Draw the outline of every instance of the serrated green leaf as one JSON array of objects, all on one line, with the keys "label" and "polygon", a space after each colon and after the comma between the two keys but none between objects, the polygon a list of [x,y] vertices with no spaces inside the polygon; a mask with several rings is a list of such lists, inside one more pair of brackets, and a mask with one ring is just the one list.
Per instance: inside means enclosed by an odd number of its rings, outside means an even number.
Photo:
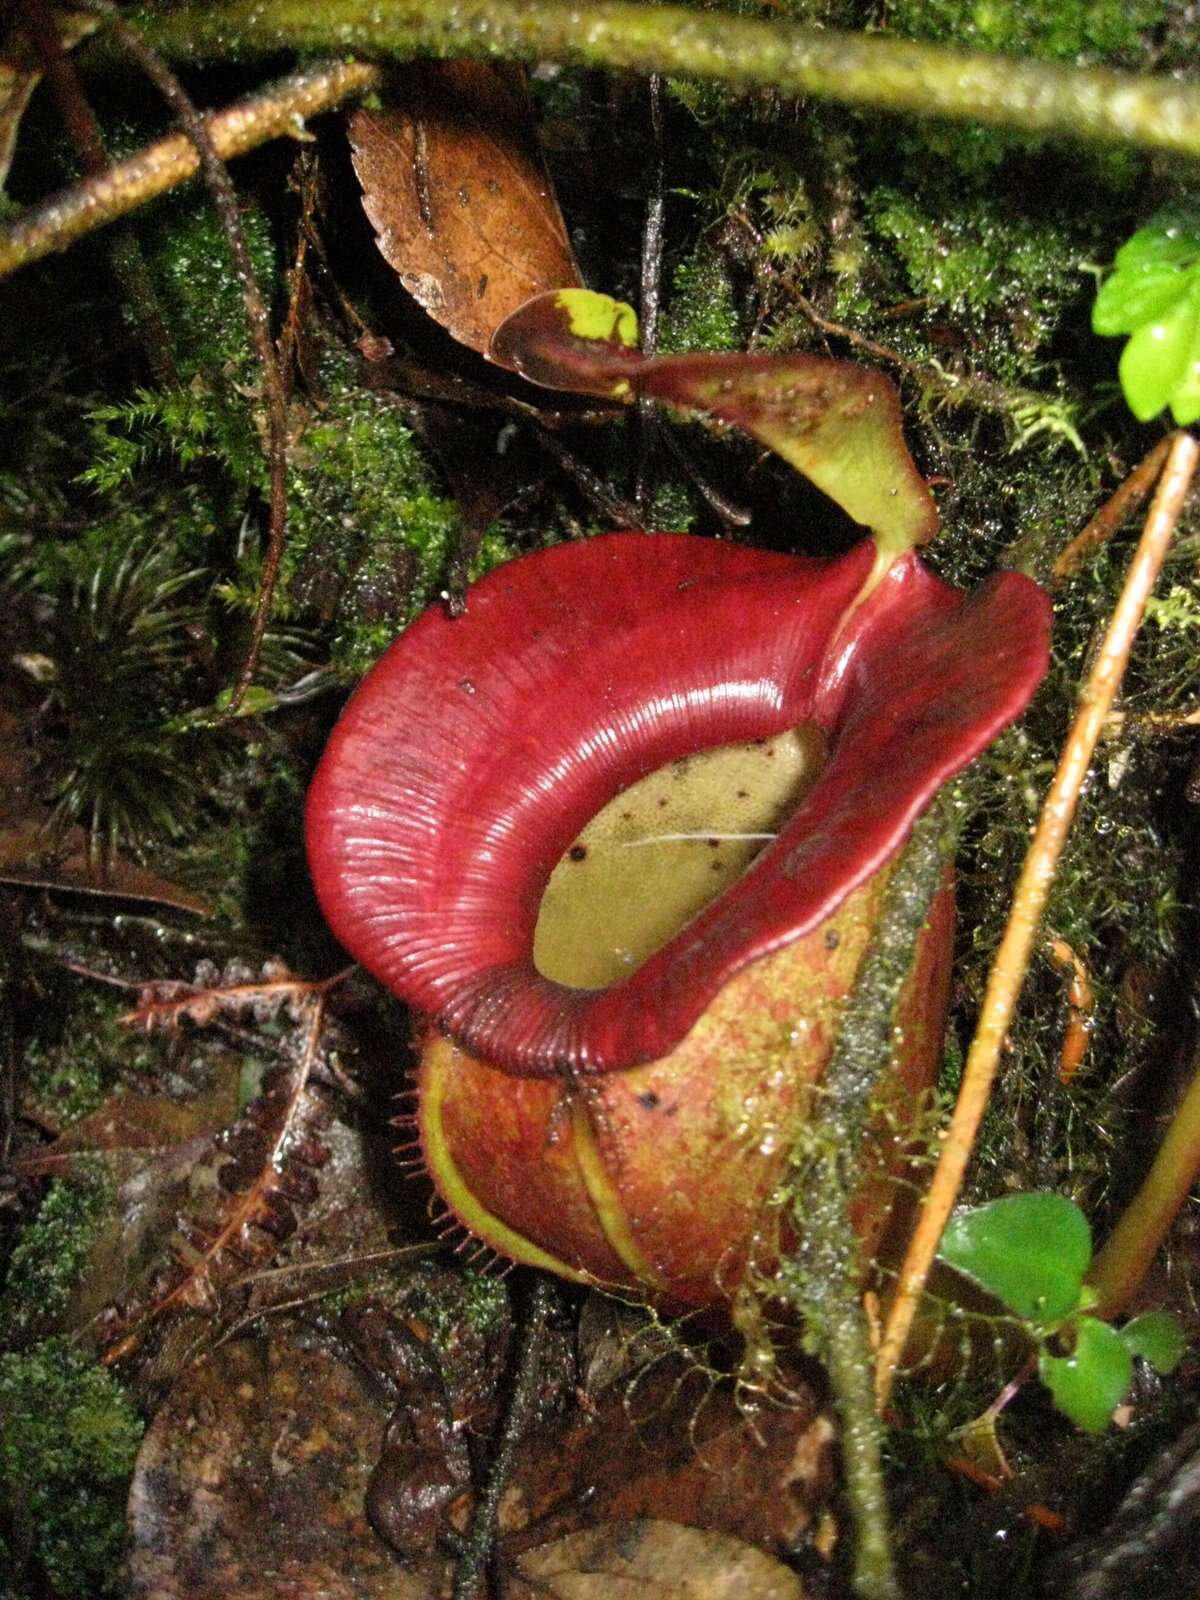
[{"label": "serrated green leaf", "polygon": [[1118,273],[1108,279],[1100,290],[1093,308],[1092,327],[1097,334],[1109,336],[1131,333],[1143,324],[1167,315],[1188,292],[1190,275],[1179,271],[1173,266],[1157,266],[1135,273]]},{"label": "serrated green leaf", "polygon": [[1089,1225],[1078,1207],[1061,1195],[1046,1192],[1008,1196],[954,1217],[946,1230],[939,1250],[940,1257],[1025,1319],[1056,1325],[1078,1308],[1084,1275],[1093,1255]]},{"label": "serrated green leaf", "polygon": [[1074,1324],[1075,1348],[1068,1357],[1056,1357],[1043,1350],[1039,1358],[1039,1372],[1057,1407],[1078,1426],[1090,1432],[1098,1432],[1105,1427],[1129,1386],[1132,1375],[1132,1355],[1120,1335],[1107,1324],[1089,1316],[1080,1316]]},{"label": "serrated green leaf", "polygon": [[1138,1356],[1150,1363],[1160,1374],[1166,1375],[1174,1370],[1186,1350],[1186,1338],[1178,1318],[1164,1310],[1143,1314],[1133,1319],[1118,1331],[1118,1335],[1132,1355]]},{"label": "serrated green leaf", "polygon": [[1101,288],[1093,308],[1092,329],[1102,335],[1130,334],[1120,362],[1120,378],[1127,403],[1138,420],[1148,421],[1168,405],[1177,424],[1185,426],[1200,418],[1200,207],[1193,203],[1161,213],[1151,224],[1137,232],[1117,253],[1114,273]]},{"label": "serrated green leaf", "polygon": [[1145,324],[1132,334],[1122,354],[1119,370],[1125,398],[1135,416],[1142,421],[1150,420],[1186,386],[1196,363],[1200,358],[1200,290],[1200,279],[1195,289],[1179,301],[1167,316]]},{"label": "serrated green leaf", "polygon": [[1144,227],[1138,230],[1117,253],[1114,264],[1118,271],[1137,270],[1152,264],[1164,263],[1185,267],[1200,259],[1200,206],[1172,207],[1160,212]]}]

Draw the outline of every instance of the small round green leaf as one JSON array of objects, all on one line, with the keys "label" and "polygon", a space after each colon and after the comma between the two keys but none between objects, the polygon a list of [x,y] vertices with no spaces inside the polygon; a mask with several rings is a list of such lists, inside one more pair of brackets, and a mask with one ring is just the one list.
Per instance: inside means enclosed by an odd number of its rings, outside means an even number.
[{"label": "small round green leaf", "polygon": [[1115,273],[1099,290],[1092,314],[1092,330],[1103,336],[1129,334],[1144,324],[1166,316],[1186,294],[1190,283],[1190,275],[1181,273],[1172,265],[1161,265],[1133,273]]},{"label": "small round green leaf", "polygon": [[1100,289],[1093,308],[1092,329],[1103,336],[1130,334],[1120,362],[1120,379],[1127,402],[1137,419],[1147,421],[1168,405],[1177,424],[1185,426],[1200,418],[1200,206],[1194,204],[1162,212],[1146,227],[1138,231],[1117,253],[1114,272]]},{"label": "small round green leaf", "polygon": [[1144,324],[1133,332],[1121,356],[1119,371],[1124,394],[1131,410],[1140,421],[1150,420],[1186,386],[1200,360],[1200,278],[1191,291],[1174,305],[1167,315]]},{"label": "small round green leaf", "polygon": [[1075,1203],[1054,1193],[1040,1192],[1002,1198],[954,1217],[944,1233],[939,1252],[940,1257],[1024,1319],[1054,1325],[1073,1313],[1079,1305],[1083,1277],[1092,1258],[1090,1226]]},{"label": "small round green leaf", "polygon": [[1039,1374],[1051,1393],[1057,1407],[1078,1426],[1090,1432],[1098,1432],[1105,1427],[1129,1386],[1132,1375],[1132,1357],[1120,1335],[1107,1324],[1089,1316],[1080,1316],[1074,1324],[1075,1348],[1068,1357],[1056,1357],[1043,1350],[1039,1359]]},{"label": "small round green leaf", "polygon": [[1167,1375],[1174,1370],[1186,1350],[1186,1341],[1183,1329],[1177,1317],[1165,1311],[1153,1311],[1134,1318],[1119,1330],[1119,1336],[1131,1354],[1143,1358],[1161,1374]]}]

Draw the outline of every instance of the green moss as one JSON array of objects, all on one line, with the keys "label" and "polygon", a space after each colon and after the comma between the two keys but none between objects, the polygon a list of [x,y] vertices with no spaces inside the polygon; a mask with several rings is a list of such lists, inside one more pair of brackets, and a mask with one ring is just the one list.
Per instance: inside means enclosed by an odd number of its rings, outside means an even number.
[{"label": "green moss", "polygon": [[671,298],[660,330],[659,349],[662,354],[698,351],[727,351],[741,348],[743,343],[732,282],[724,259],[718,253],[702,247],[679,264],[673,275]]},{"label": "green moss", "polygon": [[1049,60],[1136,67],[1142,64],[1149,40],[1167,23],[1171,8],[1168,0],[1056,0],[1050,5],[1041,0],[895,0],[887,9],[887,29],[901,36]]},{"label": "green moss", "polygon": [[98,1107],[122,1077],[135,1077],[157,1070],[162,1058],[163,1044],[155,1037],[134,1034],[117,1020],[129,1007],[128,995],[119,996],[48,975],[35,1029],[23,1052],[25,1098],[31,1109],[52,1119],[52,1125],[62,1129]]},{"label": "green moss", "polygon": [[[56,1338],[23,1353],[0,1355],[0,1499],[6,1514],[3,1519],[14,1531],[14,1547],[33,1549],[57,1595],[86,1600],[119,1593],[119,1566],[124,1544],[127,1487],[143,1426],[111,1374],[94,1364],[85,1353]],[[4,1592],[16,1596],[23,1592],[15,1566],[8,1574]]]},{"label": "green moss", "polygon": [[930,310],[964,319],[1000,309],[1020,318],[1020,326],[1012,330],[1022,347],[1031,352],[1042,345],[1057,325],[1065,299],[1083,294],[1073,241],[1051,221],[1015,214],[993,200],[958,198],[956,204],[938,207],[935,196],[920,197],[886,185],[875,188],[868,200],[868,217],[877,234],[894,248],[904,268],[908,290],[926,301]]},{"label": "green moss", "polygon": [[23,1229],[9,1261],[5,1284],[0,1299],[0,1327],[6,1328],[9,1338],[18,1340],[52,1325],[54,1318],[63,1311],[87,1260],[97,1227],[113,1203],[112,1189],[99,1163],[76,1170],[71,1177],[53,1182],[34,1219]]},{"label": "green moss", "polygon": [[[447,563],[462,530],[457,504],[443,493],[419,441],[396,407],[384,397],[361,388],[352,359],[330,348],[321,367],[323,402],[294,453],[290,490],[289,540],[280,584],[282,614],[320,617],[333,629],[332,658],[335,668],[349,678],[360,676],[396,635],[402,625],[432,599],[445,580]],[[493,530],[483,542],[472,572],[476,576],[508,555],[509,547],[498,530]]]}]

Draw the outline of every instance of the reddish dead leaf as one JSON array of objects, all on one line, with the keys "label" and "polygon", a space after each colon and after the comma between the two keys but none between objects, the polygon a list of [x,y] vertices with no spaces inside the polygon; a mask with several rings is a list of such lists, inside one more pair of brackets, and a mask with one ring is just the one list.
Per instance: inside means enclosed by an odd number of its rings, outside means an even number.
[{"label": "reddish dead leaf", "polygon": [[365,211],[374,227],[381,252],[422,307],[457,340],[483,352],[496,326],[527,299],[546,290],[577,285],[582,282],[535,135],[522,71],[504,64],[451,61],[415,63],[396,73],[391,104],[380,110],[356,109],[349,119],[349,134]]},{"label": "reddish dead leaf", "polygon": [[0,882],[121,899],[147,901],[204,916],[210,914],[207,902],[193,892],[115,854],[103,868],[89,856],[86,830],[74,826],[55,836],[34,825],[0,829]]},{"label": "reddish dead leaf", "polygon": [[532,1434],[523,1444],[499,1513],[504,1551],[511,1556],[592,1523],[648,1518],[664,1519],[731,1535],[773,1552],[794,1548],[826,1512],[835,1481],[833,1462],[834,1424],[798,1379],[794,1404],[764,1407],[749,1417],[738,1405],[728,1385],[711,1388],[703,1374],[679,1357],[658,1362],[640,1381],[615,1383],[584,1417],[577,1412]]},{"label": "reddish dead leaf", "polygon": [[264,962],[257,977],[246,970],[244,963],[231,963],[222,974],[211,962],[202,964],[193,983],[176,980],[153,980],[140,986],[138,1006],[118,1020],[151,1033],[156,1029],[176,1029],[185,1021],[204,1028],[222,1015],[237,1021],[248,1019],[260,1025],[271,1022],[285,1009],[292,1022],[301,1020],[303,1012],[353,969],[347,969],[330,979],[314,981],[297,978],[282,961],[273,958]]},{"label": "reddish dead leaf", "polygon": [[367,1484],[380,1451],[391,1404],[359,1369],[279,1332],[269,1342],[258,1339],[231,1342],[180,1375],[142,1443],[130,1496],[130,1600],[339,1600],[427,1600],[441,1591],[448,1569],[438,1556],[402,1565],[368,1526],[364,1508]]},{"label": "reddish dead leaf", "polygon": [[161,1093],[120,1092],[112,1095],[94,1111],[76,1122],[48,1147],[23,1155],[12,1162],[13,1170],[24,1176],[52,1175],[69,1169],[82,1154],[116,1157],[126,1154],[143,1156],[179,1147],[195,1139],[208,1139],[236,1117],[241,1059],[229,1056],[216,1064],[207,1090],[186,1100],[173,1100]]},{"label": "reddish dead leaf", "polygon": [[222,1158],[206,1207],[198,1205],[178,1216],[171,1261],[152,1278],[145,1296],[112,1308],[104,1323],[109,1343],[103,1358],[111,1363],[126,1358],[135,1349],[148,1325],[170,1311],[186,1308],[207,1313],[218,1309],[223,1285],[252,1267],[266,1265],[298,1226],[298,1213],[315,1201],[319,1193],[317,1172],[329,1158],[324,1135],[330,1114],[325,1096],[311,1083],[311,1070],[320,1051],[323,1011],[321,1000],[310,1000],[293,1042],[292,1059],[269,1073],[259,1097],[247,1106],[238,1121],[218,1134],[216,1149]]},{"label": "reddish dead leaf", "polygon": [[731,1536],[660,1520],[641,1519],[603,1525],[565,1536],[522,1555],[504,1587],[505,1600],[612,1600],[619,1596],[638,1596],[642,1600],[804,1600],[804,1590],[798,1577],[776,1559]]}]

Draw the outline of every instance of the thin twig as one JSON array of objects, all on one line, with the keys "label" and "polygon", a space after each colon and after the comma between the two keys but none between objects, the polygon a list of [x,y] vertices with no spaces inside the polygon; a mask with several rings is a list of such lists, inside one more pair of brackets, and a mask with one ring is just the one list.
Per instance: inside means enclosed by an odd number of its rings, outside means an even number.
[{"label": "thin twig", "polygon": [[1066,742],[1019,879],[1005,932],[990,973],[975,1036],[966,1060],[960,1092],[924,1206],[899,1275],[898,1285],[877,1358],[876,1401],[882,1407],[889,1395],[930,1266],[956,1200],[988,1098],[1050,888],[1092,757],[1123,675],[1128,656],[1194,477],[1200,446],[1188,433],[1173,435],[1166,463],[1121,595],[1080,698],[1080,706]]},{"label": "thin twig", "polygon": [[1146,455],[1118,487],[1111,497],[1094,515],[1079,534],[1072,539],[1057,558],[1052,569],[1052,580],[1056,585],[1073,574],[1086,554],[1115,535],[1127,513],[1148,494],[1162,469],[1171,441],[1169,437],[1159,441]]},{"label": "thin twig", "polygon": [[192,2],[158,9],[145,23],[159,49],[191,59],[241,57],[293,48],[315,51],[342,49],[368,55],[504,56],[719,80],[740,88],[766,87],[785,95],[812,95],[848,104],[1078,138],[1105,138],[1195,155],[1200,151],[1200,86],[1168,77],[1018,60],[986,52],[970,52],[877,34],[857,34],[680,6],[593,0],[585,7],[568,0],[405,0],[237,0],[224,4]]},{"label": "thin twig", "polygon": [[[65,126],[78,151],[82,172],[90,177],[107,170],[110,164],[101,128],[46,0],[24,0],[25,24],[41,56],[47,82],[55,98]],[[161,307],[136,234],[128,223],[114,229],[107,246],[108,260],[120,285],[154,382],[166,388],[178,384],[178,376]]]},{"label": "thin twig", "polygon": [[242,225],[236,193],[225,164],[214,147],[208,125],[175,74],[122,15],[111,0],[86,0],[86,4],[105,18],[112,32],[159,90],[197,151],[207,186],[217,209],[241,285],[248,326],[263,378],[268,414],[268,456],[270,487],[270,516],[267,549],[262,564],[259,595],[245,661],[227,709],[229,716],[235,715],[257,671],[286,534],[286,395],[271,331],[269,311],[257,278]]},{"label": "thin twig", "polygon": [[[193,179],[200,169],[200,156],[186,134],[176,133],[150,144],[94,176],[61,190],[0,228],[0,277],[55,252],[65,250],[88,233],[134,211],[151,200]],[[371,90],[381,82],[381,70],[371,63],[350,61],[318,63],[204,117],[216,154],[228,161],[278,137],[303,137],[305,120]]]},{"label": "thin twig", "polygon": [[533,1285],[525,1324],[522,1328],[517,1368],[508,1406],[486,1482],[476,1500],[470,1528],[463,1545],[453,1582],[453,1600],[474,1600],[491,1553],[500,1499],[510,1477],[515,1452],[530,1424],[540,1376],[546,1325],[554,1298],[548,1277],[538,1273]]}]

